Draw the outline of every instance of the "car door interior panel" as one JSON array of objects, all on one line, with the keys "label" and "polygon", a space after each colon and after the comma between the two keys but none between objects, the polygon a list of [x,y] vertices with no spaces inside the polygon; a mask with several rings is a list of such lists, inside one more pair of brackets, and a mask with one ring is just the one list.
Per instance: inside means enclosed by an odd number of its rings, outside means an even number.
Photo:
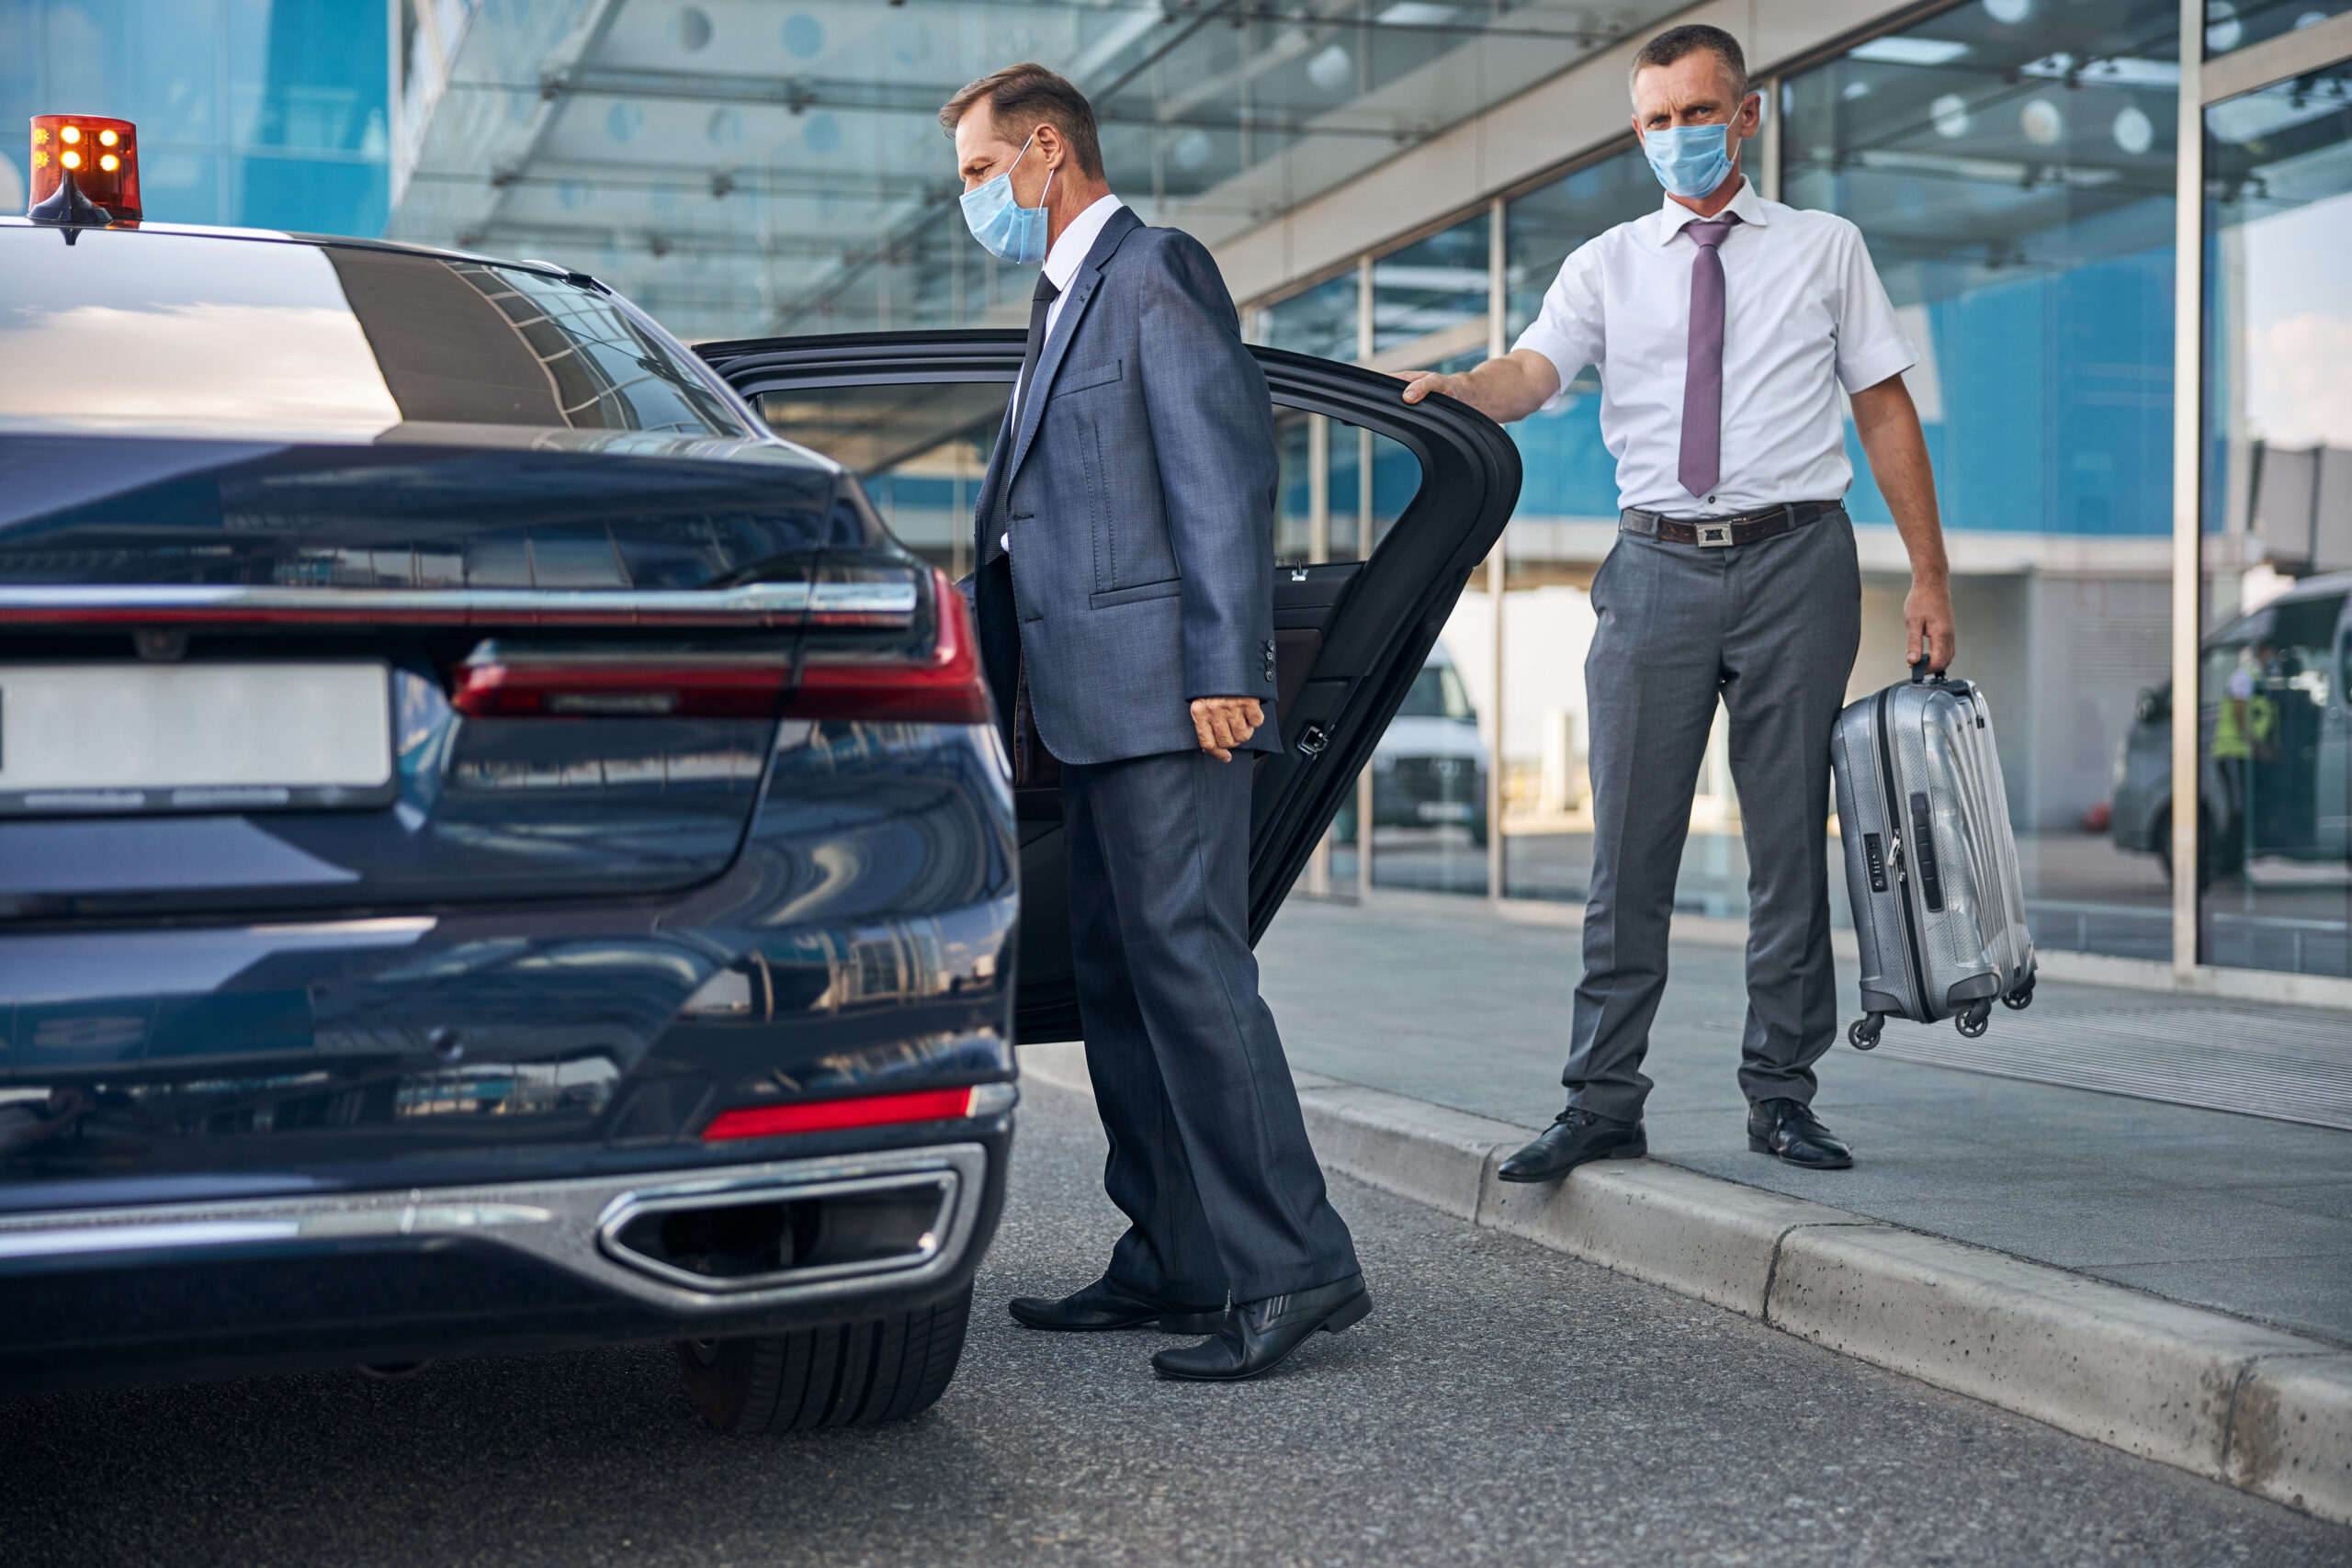
[{"label": "car door interior panel", "polygon": [[[1396,378],[1285,351],[1255,348],[1278,412],[1317,414],[1400,446],[1419,463],[1419,480],[1366,559],[1278,567],[1274,587],[1278,719],[1284,746],[1259,760],[1253,790],[1250,937],[1261,936],[1369,761],[1475,569],[1497,544],[1517,500],[1521,474],[1516,446],[1492,421],[1444,397],[1407,407]],[[902,481],[878,479],[881,461],[922,454],[960,437],[966,463],[983,462],[1024,345],[1019,331],[962,330],[850,334],[702,344],[696,351],[782,433],[860,468],[871,486]],[[1016,1030],[1023,1043],[1076,1038],[1080,1028],[1071,973],[1059,801],[1042,758],[1032,760],[1016,792],[1023,885]],[[945,525],[968,531],[978,471],[952,493],[960,506]]]}]

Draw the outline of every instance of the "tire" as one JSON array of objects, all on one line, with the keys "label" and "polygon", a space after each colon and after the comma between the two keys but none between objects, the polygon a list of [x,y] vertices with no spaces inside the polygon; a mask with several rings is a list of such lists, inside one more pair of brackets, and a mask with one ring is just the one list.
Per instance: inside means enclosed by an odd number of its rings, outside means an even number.
[{"label": "tire", "polygon": [[965,1340],[972,1297],[969,1288],[930,1307],[881,1319],[755,1337],[681,1341],[674,1347],[688,1395],[712,1427],[727,1432],[775,1434],[888,1423],[910,1418],[939,1400],[953,1378]]},{"label": "tire", "polygon": [[[2233,839],[2224,839],[2225,829],[2209,815],[2200,818],[2199,840],[2199,867],[2198,890],[2202,893],[2218,882],[2229,881],[2243,870],[2243,846]],[[2174,881],[2169,811],[2158,814],[2151,829],[2165,881],[2169,885]]]}]

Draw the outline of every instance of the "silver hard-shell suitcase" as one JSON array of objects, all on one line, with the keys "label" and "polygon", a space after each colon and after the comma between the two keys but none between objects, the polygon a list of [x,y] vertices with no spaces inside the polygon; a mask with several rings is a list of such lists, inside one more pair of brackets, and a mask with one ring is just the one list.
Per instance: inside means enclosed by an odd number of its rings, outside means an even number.
[{"label": "silver hard-shell suitcase", "polygon": [[1888,1014],[1928,1023],[1951,1016],[1964,1036],[1984,1033],[1996,998],[2015,1010],[2030,1004],[2036,961],[2025,919],[2020,874],[1987,704],[1973,682],[1929,675],[1922,660],[1910,679],[1847,705],[1833,730],[1833,764],[1840,831],[1860,953],[1860,998],[1865,1015],[1848,1031],[1850,1043],[1864,1051],[1875,1045]]}]

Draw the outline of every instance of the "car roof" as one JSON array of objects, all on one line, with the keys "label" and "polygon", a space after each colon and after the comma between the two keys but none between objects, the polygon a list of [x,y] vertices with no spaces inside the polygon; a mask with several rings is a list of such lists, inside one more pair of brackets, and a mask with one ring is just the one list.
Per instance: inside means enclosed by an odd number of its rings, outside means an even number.
[{"label": "car roof", "polygon": [[[137,223],[108,226],[108,231],[199,237],[254,243],[311,245],[412,254],[446,260],[459,260],[526,270],[555,277],[594,282],[591,275],[541,259],[519,259],[393,240],[233,227],[141,221]],[[54,230],[57,225],[40,224],[22,216],[0,216],[0,229]]]},{"label": "car roof", "polygon": [[2352,592],[2352,570],[2316,575],[2298,581],[2295,586],[2265,605],[2305,600]]},{"label": "car roof", "polygon": [[[144,222],[107,226],[101,231],[110,245],[127,240],[139,275],[184,277],[189,254],[164,255],[193,240],[255,245],[326,256],[343,281],[332,307],[365,321],[366,304],[349,295],[347,273],[366,256],[399,257],[526,275],[600,296],[616,310],[666,338],[682,365],[693,366],[695,379],[707,382],[710,374],[697,357],[626,299],[591,276],[540,258],[510,259],[393,240],[204,225]],[[740,430],[685,432],[659,451],[648,450],[651,433],[629,428],[566,430],[566,446],[647,456],[752,457],[846,472],[831,457],[787,438],[752,411]],[[420,414],[404,402],[392,416],[407,439],[421,440],[431,434],[455,446],[510,446],[515,432],[531,431],[537,446],[557,424],[529,422],[481,423],[434,414]],[[125,436],[225,434],[182,421],[168,427],[140,419],[83,417],[67,409],[34,422],[40,427],[68,434],[102,431]],[[354,432],[295,420],[283,431],[263,433],[288,439],[349,439]],[[34,231],[59,228],[19,217],[0,217],[0,230]],[[29,427],[23,419],[0,417],[0,425],[20,433]],[[149,252],[136,242],[156,236],[170,242]],[[371,337],[363,347],[381,364],[384,353]],[[372,413],[356,423],[369,426],[370,439],[382,439],[385,432],[372,428]],[[69,229],[61,237],[70,243],[79,232]],[[3,243],[20,254],[25,242]]]}]

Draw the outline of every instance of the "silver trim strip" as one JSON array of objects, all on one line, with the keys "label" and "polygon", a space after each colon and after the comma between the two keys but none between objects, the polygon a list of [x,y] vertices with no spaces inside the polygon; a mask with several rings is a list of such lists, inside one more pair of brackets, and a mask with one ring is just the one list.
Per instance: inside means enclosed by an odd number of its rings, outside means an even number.
[{"label": "silver trim strip", "polygon": [[[987,1151],[976,1143],[860,1156],[746,1164],[685,1174],[664,1172],[477,1187],[304,1195],[220,1202],[0,1215],[0,1260],[88,1258],[96,1255],[168,1249],[181,1258],[208,1250],[405,1236],[469,1239],[508,1248],[657,1308],[693,1314],[852,1296],[869,1284],[918,1285],[949,1272],[962,1260],[976,1234],[987,1168]],[[616,1260],[599,1244],[611,1217],[651,1206],[682,1207],[696,1199],[742,1192],[785,1196],[902,1183],[933,1180],[946,1190],[930,1250],[915,1263],[893,1258],[811,1271],[785,1283],[735,1289],[716,1281],[676,1282]]]},{"label": "silver trim strip", "polygon": [[12,585],[0,589],[0,612],[58,614],[77,611],[173,613],[254,611],[293,614],[501,615],[640,615],[657,618],[819,613],[912,614],[919,597],[913,581],[783,581],[710,591],[496,590],[473,589],[431,590],[310,588],[249,585],[163,584]]}]

